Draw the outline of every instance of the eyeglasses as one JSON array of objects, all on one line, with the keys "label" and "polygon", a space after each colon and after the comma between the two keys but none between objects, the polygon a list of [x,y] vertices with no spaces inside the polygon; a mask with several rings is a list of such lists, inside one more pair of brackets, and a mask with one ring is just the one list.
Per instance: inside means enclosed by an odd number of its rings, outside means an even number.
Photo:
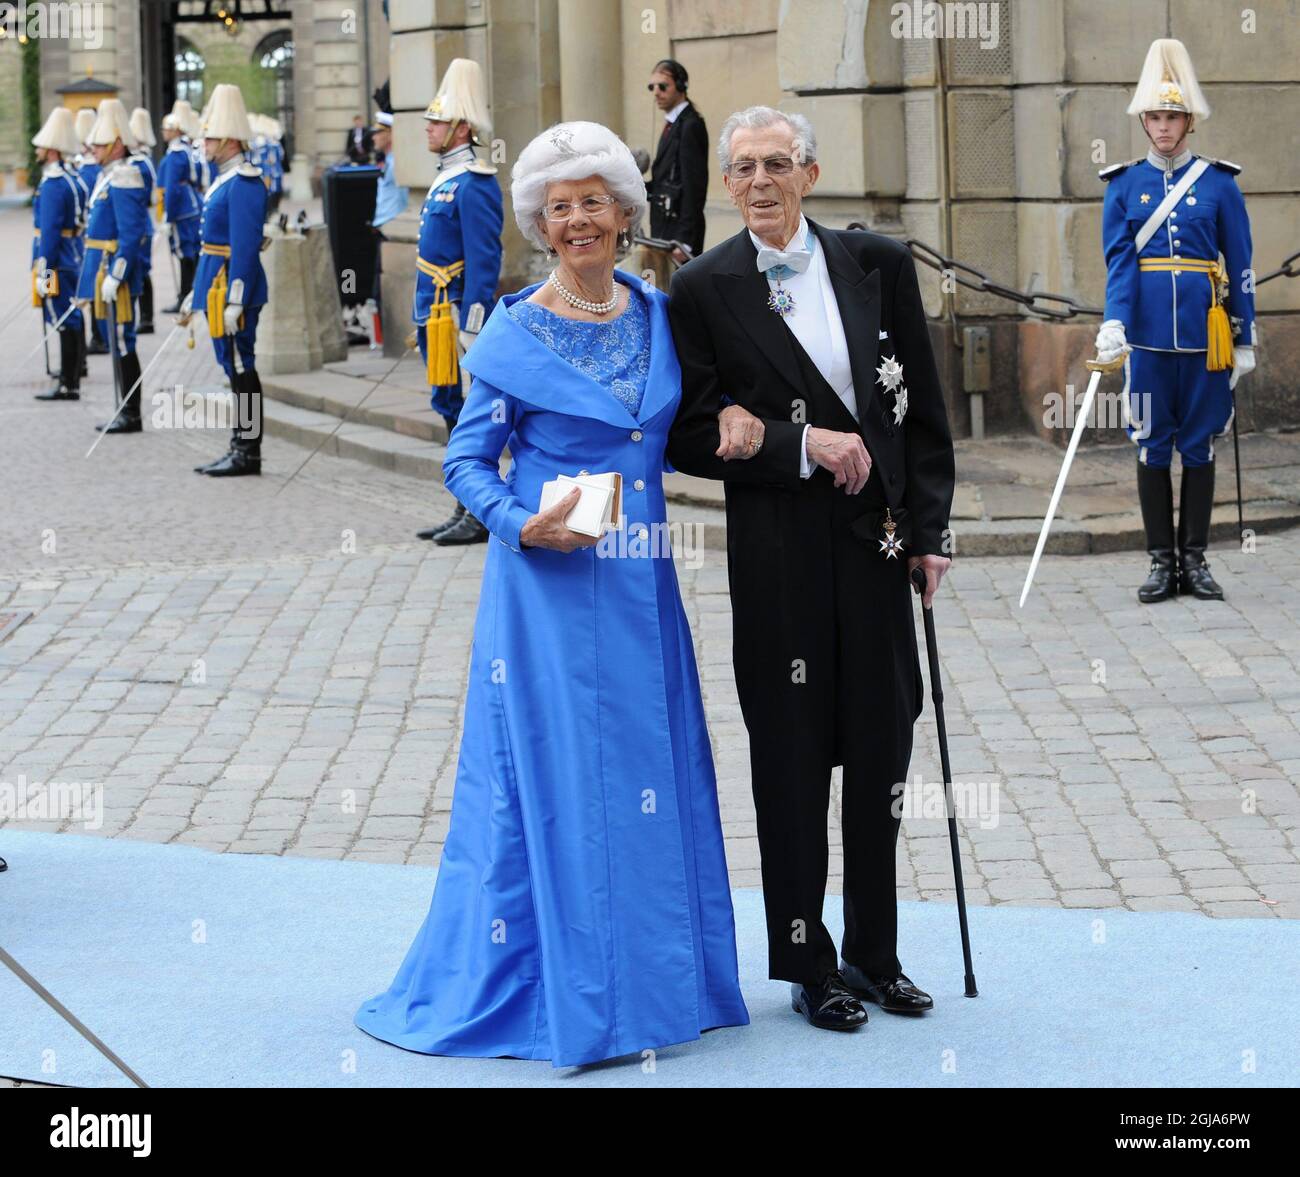
[{"label": "eyeglasses", "polygon": [[734,161],[728,164],[726,169],[731,176],[742,179],[750,178],[755,175],[758,164],[761,162],[767,174],[773,176],[787,175],[791,173],[796,165],[794,160],[790,157],[778,156],[759,161],[751,160],[744,160]]},{"label": "eyeglasses", "polygon": [[647,90],[651,92],[658,90],[662,92],[668,91],[674,83],[664,82],[652,82],[647,85]]},{"label": "eyeglasses", "polygon": [[580,202],[555,201],[544,206],[542,212],[546,219],[554,221],[567,221],[576,207],[580,207],[584,213],[590,216],[598,216],[617,202],[615,196],[605,195],[592,195],[583,198]]}]

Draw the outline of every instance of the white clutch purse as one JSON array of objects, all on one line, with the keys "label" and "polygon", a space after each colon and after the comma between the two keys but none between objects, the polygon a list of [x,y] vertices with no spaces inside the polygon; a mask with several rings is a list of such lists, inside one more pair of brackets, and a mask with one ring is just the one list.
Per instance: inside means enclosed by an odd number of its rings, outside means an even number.
[{"label": "white clutch purse", "polygon": [[567,496],[576,485],[581,490],[581,497],[565,518],[566,525],[575,532],[598,538],[606,528],[618,528],[621,515],[621,473],[614,472],[602,474],[571,476],[562,475],[543,484],[539,511],[545,511]]}]

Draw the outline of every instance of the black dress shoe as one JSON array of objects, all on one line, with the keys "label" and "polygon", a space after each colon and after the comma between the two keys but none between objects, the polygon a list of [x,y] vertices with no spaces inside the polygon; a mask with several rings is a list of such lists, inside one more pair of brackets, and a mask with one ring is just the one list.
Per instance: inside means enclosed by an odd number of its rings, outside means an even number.
[{"label": "black dress shoe", "polygon": [[193,468],[194,472],[203,474],[208,472],[209,470],[225,461],[233,451],[233,446],[227,453],[211,461],[199,466]]},{"label": "black dress shoe", "polygon": [[868,1015],[860,1000],[849,990],[838,972],[831,972],[818,983],[811,985],[791,984],[792,1008],[817,1028],[840,1031],[853,1030],[867,1023]]},{"label": "black dress shoe", "polygon": [[436,535],[433,540],[436,545],[443,546],[465,545],[486,542],[489,535],[488,530],[476,518],[466,511],[461,517]]},{"label": "black dress shoe", "polygon": [[432,540],[462,519],[465,514],[465,507],[458,502],[451,517],[441,523],[430,528],[423,529],[417,532],[417,538],[424,540]]},{"label": "black dress shoe", "polygon": [[39,394],[34,394],[34,399],[41,401],[76,401],[80,399],[79,391],[70,390],[61,386],[47,392]]},{"label": "black dress shoe", "polygon": [[1143,603],[1154,603],[1165,600],[1175,595],[1178,590],[1178,576],[1173,550],[1156,549],[1151,551],[1152,560],[1147,578],[1139,588],[1137,593],[1139,601]]},{"label": "black dress shoe", "polygon": [[1203,558],[1197,553],[1185,552],[1182,554],[1178,582],[1178,590],[1181,594],[1191,596],[1201,600],[1224,600],[1224,592],[1215,580]]},{"label": "black dress shoe", "polygon": [[893,977],[871,975],[852,965],[842,962],[841,971],[845,986],[855,995],[878,1005],[887,1012],[910,1014],[922,1013],[933,1008],[933,999],[917,987],[903,973]]},{"label": "black dress shoe", "polygon": [[237,447],[216,463],[201,471],[211,477],[235,477],[261,474],[260,461],[260,454],[255,455]]},{"label": "black dress shoe", "polygon": [[137,418],[119,416],[110,422],[95,426],[97,431],[107,434],[124,434],[141,432],[143,428],[141,419]]}]

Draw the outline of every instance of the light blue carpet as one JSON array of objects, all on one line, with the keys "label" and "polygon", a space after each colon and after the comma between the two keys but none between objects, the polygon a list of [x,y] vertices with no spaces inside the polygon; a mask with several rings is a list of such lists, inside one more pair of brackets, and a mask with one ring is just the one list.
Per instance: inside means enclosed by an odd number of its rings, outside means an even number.
[{"label": "light blue carpet", "polygon": [[[0,944],[153,1086],[579,1086],[766,1085],[959,1086],[1294,1086],[1299,1076],[1300,923],[1280,920],[1214,920],[1202,916],[999,906],[969,909],[980,997],[964,999],[956,909],[937,903],[902,903],[900,957],[912,978],[935,997],[936,1010],[919,1020],[872,1012],[868,1027],[851,1035],[814,1031],[790,1010],[787,985],[767,980],[760,893],[735,892],[742,983],[753,1023],[660,1051],[652,1074],[636,1058],[559,1071],[544,1062],[442,1058],[411,1053],[372,1039],[351,1024],[358,1003],[387,987],[428,907],[434,875],[428,868],[214,853],[183,846],[0,829],[0,851],[12,868],[0,877]],[[89,1087],[128,1085],[128,1081],[7,970],[0,966],[0,1075]],[[839,900],[831,897],[827,917],[839,924]]]}]

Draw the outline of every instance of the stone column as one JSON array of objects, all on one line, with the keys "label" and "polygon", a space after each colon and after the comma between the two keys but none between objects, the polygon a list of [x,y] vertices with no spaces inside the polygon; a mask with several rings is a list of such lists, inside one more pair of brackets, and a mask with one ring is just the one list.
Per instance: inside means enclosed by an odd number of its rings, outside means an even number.
[{"label": "stone column", "polygon": [[558,0],[560,59],[561,112],[563,121],[583,120],[601,123],[623,136],[623,107],[621,5],[602,0]]}]

